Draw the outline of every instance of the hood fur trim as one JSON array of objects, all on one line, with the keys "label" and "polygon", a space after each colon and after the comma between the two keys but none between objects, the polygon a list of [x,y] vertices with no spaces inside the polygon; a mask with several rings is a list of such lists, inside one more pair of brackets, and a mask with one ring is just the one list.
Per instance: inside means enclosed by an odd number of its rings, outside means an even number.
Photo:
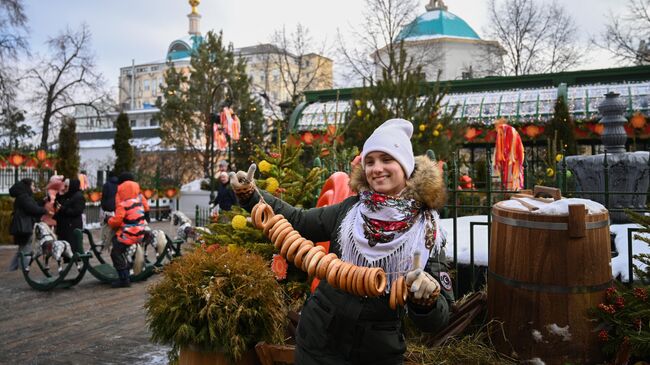
[{"label": "hood fur trim", "polygon": [[[415,169],[410,179],[407,180],[407,185],[401,197],[413,199],[420,202],[430,208],[438,210],[442,208],[446,202],[446,189],[441,171],[435,162],[423,155],[415,157]],[[350,178],[350,188],[357,193],[361,191],[370,190],[369,185],[365,177],[361,163],[352,170]]]}]

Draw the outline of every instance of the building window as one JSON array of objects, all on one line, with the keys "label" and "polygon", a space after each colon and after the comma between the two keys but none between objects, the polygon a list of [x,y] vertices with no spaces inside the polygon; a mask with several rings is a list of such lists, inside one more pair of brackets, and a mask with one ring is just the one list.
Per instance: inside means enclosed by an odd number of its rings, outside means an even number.
[{"label": "building window", "polygon": [[130,125],[131,127],[135,127],[137,123],[136,120],[130,120]]},{"label": "building window", "polygon": [[153,127],[154,126],[158,126],[158,122],[155,118],[151,118],[149,122],[149,125]]},{"label": "building window", "polygon": [[143,87],[144,91],[149,91],[150,89],[150,80],[143,80]]}]

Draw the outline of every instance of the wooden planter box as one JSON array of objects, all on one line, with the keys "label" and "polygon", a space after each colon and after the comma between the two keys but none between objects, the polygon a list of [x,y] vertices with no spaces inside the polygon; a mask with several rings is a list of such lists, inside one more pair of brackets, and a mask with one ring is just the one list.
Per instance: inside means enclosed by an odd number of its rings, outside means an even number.
[{"label": "wooden planter box", "polygon": [[260,365],[260,361],[259,361],[255,351],[251,349],[245,353],[239,361],[232,363],[229,360],[224,354],[216,352],[203,352],[191,346],[180,348],[179,365]]}]

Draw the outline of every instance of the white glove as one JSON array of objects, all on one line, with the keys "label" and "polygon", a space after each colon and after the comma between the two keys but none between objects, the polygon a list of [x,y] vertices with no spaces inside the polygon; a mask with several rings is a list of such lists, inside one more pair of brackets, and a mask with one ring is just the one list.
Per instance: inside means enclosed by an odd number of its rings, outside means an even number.
[{"label": "white glove", "polygon": [[407,273],[405,280],[407,285],[409,288],[409,296],[413,298],[417,301],[423,300],[430,301],[434,301],[440,293],[440,283],[428,273],[419,267],[420,265],[420,251],[415,251],[413,259],[413,270]]},{"label": "white glove", "polygon": [[235,194],[240,201],[246,201],[252,194],[254,190],[255,184],[254,178],[254,174],[256,170],[256,164],[251,164],[249,167],[248,172],[246,173],[240,170],[235,175],[234,171],[229,173],[230,183],[232,187]]},{"label": "white glove", "polygon": [[437,280],[428,273],[419,268],[406,273],[406,282],[407,286],[410,286],[409,295],[412,295],[414,299],[418,300],[423,299],[436,298],[440,292],[440,286]]}]

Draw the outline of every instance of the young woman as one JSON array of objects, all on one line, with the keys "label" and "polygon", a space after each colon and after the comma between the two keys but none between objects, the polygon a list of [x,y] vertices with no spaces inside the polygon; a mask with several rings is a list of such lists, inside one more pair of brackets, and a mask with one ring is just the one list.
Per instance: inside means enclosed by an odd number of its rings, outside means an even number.
[{"label": "young woman", "polygon": [[[410,140],[413,130],[412,122],[401,119],[390,119],[377,128],[364,144],[360,164],[351,173],[351,188],[359,194],[332,206],[304,210],[295,208],[265,192],[262,193],[266,202],[270,204],[276,214],[282,214],[302,236],[314,242],[330,241],[330,251],[335,253],[344,261],[361,266],[384,268],[388,278],[387,293],[392,281],[404,274],[410,289],[406,308],[395,310],[389,308],[389,295],[374,298],[357,296],[331,287],[324,279],[303,307],[297,333],[296,364],[401,364],[406,347],[401,329],[401,318],[407,313],[417,326],[424,331],[435,332],[448,322],[453,293],[444,252],[445,240],[436,209],[443,207],[446,197],[443,180],[437,167],[425,157],[414,157]],[[243,208],[250,210],[260,199],[251,182],[255,168],[253,164],[247,176],[245,172],[231,173],[231,182]],[[413,268],[414,252],[420,252],[420,266],[425,270]]]}]

